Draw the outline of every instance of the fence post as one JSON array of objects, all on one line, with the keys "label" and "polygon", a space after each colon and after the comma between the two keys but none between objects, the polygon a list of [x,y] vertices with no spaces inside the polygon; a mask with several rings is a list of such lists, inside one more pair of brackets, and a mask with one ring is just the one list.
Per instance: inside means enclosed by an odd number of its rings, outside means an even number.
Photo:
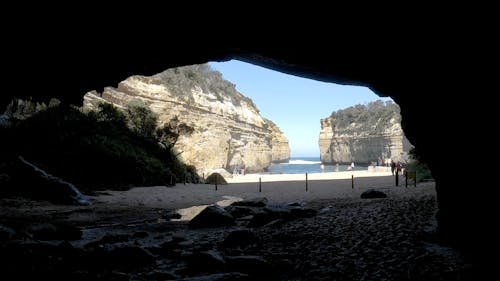
[{"label": "fence post", "polygon": [[186,179],[187,181],[186,177],[187,177],[185,173],[184,175],[184,185],[186,185]]},{"label": "fence post", "polygon": [[418,186],[417,185],[417,173],[415,170],[414,177],[414,187]]},{"label": "fence post", "polygon": [[216,192],[218,188],[217,184],[218,186],[218,177],[216,174],[215,179],[215,190]]},{"label": "fence post", "polygon": [[259,176],[259,192],[261,192],[261,179]]},{"label": "fence post", "polygon": [[409,187],[408,186],[408,173],[405,169],[404,176],[405,174],[405,188]]},{"label": "fence post", "polygon": [[354,177],[355,176],[351,175],[351,179],[352,189],[354,189]]},{"label": "fence post", "polygon": [[397,170],[396,169],[395,178],[395,186],[398,186],[399,184],[399,175]]},{"label": "fence post", "polygon": [[306,175],[306,183],[305,181],[306,187],[306,193],[308,190],[308,173],[304,174]]}]

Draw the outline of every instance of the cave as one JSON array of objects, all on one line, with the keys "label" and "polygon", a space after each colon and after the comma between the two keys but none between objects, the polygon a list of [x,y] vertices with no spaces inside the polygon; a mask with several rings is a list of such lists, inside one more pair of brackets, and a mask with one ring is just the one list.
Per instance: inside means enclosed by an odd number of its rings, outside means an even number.
[{"label": "cave", "polygon": [[[216,61],[236,59],[286,73],[327,82],[366,86],[380,96],[391,97],[401,108],[403,129],[410,142],[418,148],[422,158],[428,163],[435,179],[439,211],[437,216],[440,233],[475,261],[479,263],[485,262],[494,242],[490,228],[493,221],[486,218],[492,213],[486,211],[487,204],[477,191],[495,188],[477,173],[466,173],[462,170],[472,169],[477,157],[470,155],[476,148],[489,149],[473,126],[487,119],[476,115],[485,102],[479,99],[463,98],[463,94],[474,94],[476,79],[475,58],[482,55],[459,44],[466,36],[451,32],[446,36],[441,36],[440,29],[432,27],[410,30],[401,36],[377,31],[373,27],[368,30],[350,30],[336,35],[335,40],[325,38],[329,31],[326,26],[319,27],[303,24],[321,35],[290,32],[283,24],[282,28],[262,30],[258,33],[242,28],[238,34],[230,34],[223,40],[205,35],[206,28],[194,32],[186,26],[178,26],[169,35],[175,42],[133,39],[128,38],[126,34],[144,31],[138,27],[129,29],[118,25],[101,30],[98,25],[88,26],[88,33],[75,27],[74,32],[67,33],[56,23],[40,22],[18,31],[8,31],[4,38],[4,86],[0,101],[2,111],[12,98],[29,98],[46,102],[53,96],[66,103],[81,104],[83,95],[90,90],[100,90],[109,85],[113,86],[133,74],[150,75],[172,67]],[[475,124],[466,126],[463,120],[465,112]],[[144,36],[154,36],[154,30],[146,30]],[[187,35],[191,31],[200,36]],[[490,160],[479,157],[481,161]]]}]

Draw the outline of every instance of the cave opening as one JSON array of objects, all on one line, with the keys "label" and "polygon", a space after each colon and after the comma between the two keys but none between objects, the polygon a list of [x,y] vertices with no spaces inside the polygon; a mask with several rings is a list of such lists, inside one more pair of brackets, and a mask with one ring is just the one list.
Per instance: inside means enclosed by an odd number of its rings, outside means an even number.
[{"label": "cave opening", "polygon": [[[4,220],[1,228],[8,242],[2,244],[2,254],[11,258],[9,269],[18,274],[56,276],[114,278],[129,276],[158,279],[185,278],[218,274],[227,278],[270,278],[275,279],[308,278],[312,279],[333,278],[363,279],[372,276],[376,279],[437,279],[444,275],[461,276],[467,273],[453,250],[432,241],[432,233],[437,225],[434,218],[437,205],[433,181],[416,187],[394,187],[394,177],[387,175],[387,182],[379,182],[361,177],[353,183],[353,179],[331,181],[327,183],[353,196],[331,201],[323,200],[318,181],[311,174],[309,186],[303,179],[273,183],[283,196],[298,191],[318,200],[306,206],[304,200],[288,201],[289,205],[268,204],[265,194],[270,192],[270,181],[255,182],[250,191],[243,183],[224,185],[220,182],[202,186],[178,182],[176,187],[139,188],[130,191],[137,197],[126,198],[126,191],[100,191],[92,196],[101,196],[106,205],[67,208],[44,203],[20,206],[15,200],[7,200],[2,207],[5,217],[16,217],[19,211],[33,210],[32,218],[38,222],[25,224]],[[235,227],[222,217],[217,223],[221,227],[205,229],[205,219],[190,228],[189,222],[170,222],[171,218],[178,219],[176,214],[165,210],[165,204],[182,207],[181,202],[160,200],[162,196],[147,198],[146,193],[166,194],[164,198],[199,196],[199,202],[215,202],[218,197],[235,195],[230,190],[231,186],[241,190],[242,197],[253,199],[233,206],[231,211],[241,217]],[[360,198],[362,192],[382,187],[388,198],[364,200]],[[22,261],[34,252],[37,260],[31,264]],[[28,238],[30,245],[16,243],[18,238]],[[128,84],[117,88],[131,90]],[[221,212],[220,208],[213,208],[212,213]],[[32,271],[22,272],[28,265]],[[48,264],[52,265],[48,270],[43,267]],[[226,197],[229,201],[238,199]],[[253,226],[243,228],[247,223]],[[380,270],[385,265],[388,269]]]}]

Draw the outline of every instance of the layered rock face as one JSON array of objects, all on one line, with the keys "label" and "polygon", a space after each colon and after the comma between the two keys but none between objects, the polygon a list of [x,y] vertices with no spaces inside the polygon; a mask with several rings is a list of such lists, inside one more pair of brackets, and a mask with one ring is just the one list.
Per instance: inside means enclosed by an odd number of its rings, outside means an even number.
[{"label": "layered rock face", "polygon": [[271,133],[272,141],[271,139],[272,151],[272,162],[277,163],[285,163],[289,161],[290,157],[290,153],[291,153],[288,141],[286,137],[281,131],[277,125],[268,119],[264,119],[269,126]]},{"label": "layered rock face", "polygon": [[[158,117],[159,127],[168,122],[175,117],[195,129],[191,135],[181,135],[175,146],[181,160],[188,164],[195,166],[200,174],[218,168],[225,168],[231,171],[236,165],[244,165],[249,172],[260,171],[269,166],[272,161],[283,161],[289,158],[290,151],[287,139],[277,126],[262,117],[253,102],[236,91],[234,85],[222,79],[220,73],[213,71],[206,65],[175,68],[150,77],[140,76],[133,76],[119,83],[117,88],[107,87],[101,94],[94,91],[87,93],[84,97],[84,108],[93,109],[100,102],[109,102],[124,109],[132,102],[140,102],[148,106]],[[217,87],[205,82],[211,79],[218,83]],[[186,76],[193,80],[185,80]]]},{"label": "layered rock face", "polygon": [[364,121],[351,116],[349,120],[344,119],[338,122],[335,117],[329,117],[321,120],[321,129],[319,139],[320,155],[322,163],[328,164],[339,163],[370,163],[373,161],[378,162],[379,158],[385,161],[390,158],[394,161],[402,161],[404,162],[408,160],[408,151],[413,147],[405,136],[400,123],[399,110],[387,119],[387,115],[381,118],[375,118],[369,121],[365,120]]}]

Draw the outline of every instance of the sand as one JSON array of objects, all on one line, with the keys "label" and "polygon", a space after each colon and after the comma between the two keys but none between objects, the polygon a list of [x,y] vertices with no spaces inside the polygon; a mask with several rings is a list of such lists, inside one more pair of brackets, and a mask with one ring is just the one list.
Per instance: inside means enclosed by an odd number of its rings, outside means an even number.
[{"label": "sand", "polygon": [[[296,202],[306,203],[319,200],[343,198],[358,198],[362,192],[372,188],[383,191],[390,195],[410,196],[415,193],[434,193],[434,183],[427,183],[418,185],[426,188],[415,188],[409,184],[406,189],[404,178],[400,175],[399,186],[395,187],[395,178],[388,172],[353,171],[349,172],[315,173],[308,175],[308,181],[306,190],[305,175],[297,174],[255,174],[241,175],[227,179],[228,184],[215,186],[210,184],[178,184],[173,187],[158,186],[152,187],[139,187],[126,191],[107,191],[107,195],[102,195],[90,198],[97,204],[102,203],[121,206],[137,206],[170,209],[180,209],[195,206],[214,204],[222,200],[226,200],[219,205],[226,205],[237,200],[261,197],[266,197],[270,204],[278,204]],[[352,176],[354,180],[354,189],[352,185]],[[259,178],[262,180],[259,188]]]}]

